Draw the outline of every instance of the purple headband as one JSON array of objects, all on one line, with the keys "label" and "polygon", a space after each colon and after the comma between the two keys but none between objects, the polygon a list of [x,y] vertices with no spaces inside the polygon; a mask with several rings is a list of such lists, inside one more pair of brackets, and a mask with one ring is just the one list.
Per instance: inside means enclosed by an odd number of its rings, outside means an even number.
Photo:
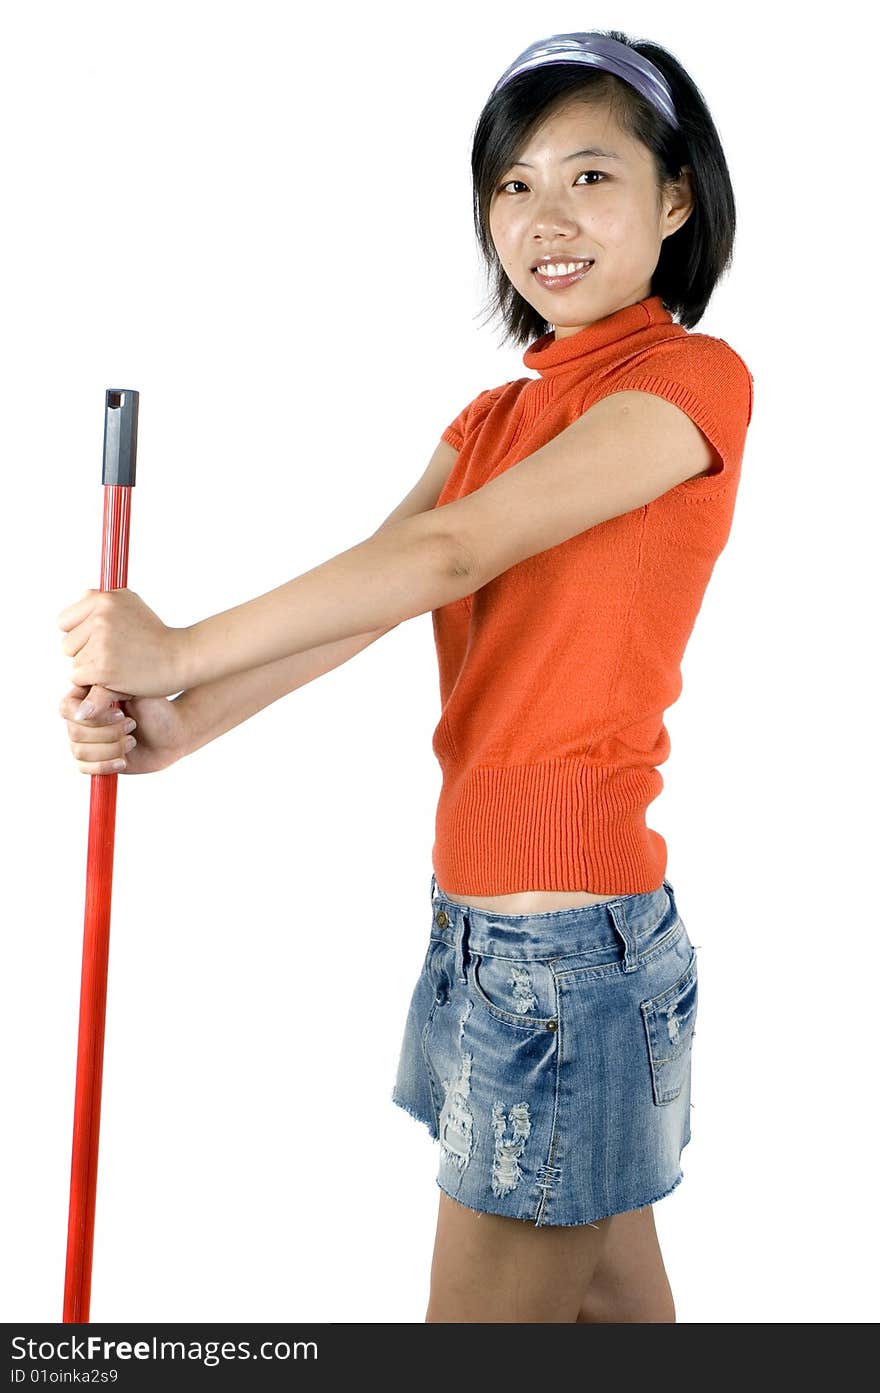
[{"label": "purple headband", "polygon": [[492,90],[493,95],[520,73],[548,64],[565,63],[583,63],[609,71],[628,83],[656,108],[677,131],[679,127],[671,91],[666,79],[656,66],[629,46],[595,31],[556,35],[537,41],[524,50],[505,71]]}]

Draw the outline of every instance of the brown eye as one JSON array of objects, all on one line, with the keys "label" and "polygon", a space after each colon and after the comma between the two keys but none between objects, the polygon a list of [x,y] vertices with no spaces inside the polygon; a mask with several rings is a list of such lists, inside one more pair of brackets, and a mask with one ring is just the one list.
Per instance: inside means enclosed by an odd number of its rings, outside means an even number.
[{"label": "brown eye", "polygon": [[[524,182],[517,179],[512,179],[501,185],[496,190],[497,193],[502,193],[512,184],[518,184],[522,187],[527,187]],[[587,170],[578,175],[578,180],[586,175],[597,175],[600,180],[605,180],[607,177],[604,172],[596,170]]]}]

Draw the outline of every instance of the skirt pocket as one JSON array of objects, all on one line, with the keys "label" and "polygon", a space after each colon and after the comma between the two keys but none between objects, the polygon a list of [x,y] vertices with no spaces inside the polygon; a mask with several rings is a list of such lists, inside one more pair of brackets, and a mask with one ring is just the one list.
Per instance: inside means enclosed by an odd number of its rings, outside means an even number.
[{"label": "skirt pocket", "polygon": [[530,959],[515,959],[469,952],[468,979],[475,1000],[497,1020],[528,1030],[557,1029],[557,991],[555,974],[547,963]]},{"label": "skirt pocket", "polygon": [[644,1022],[653,1084],[654,1101],[659,1105],[670,1103],[678,1097],[688,1078],[691,1048],[697,1012],[698,983],[696,951],[692,950],[690,962],[684,973],[665,991],[639,1004]]}]

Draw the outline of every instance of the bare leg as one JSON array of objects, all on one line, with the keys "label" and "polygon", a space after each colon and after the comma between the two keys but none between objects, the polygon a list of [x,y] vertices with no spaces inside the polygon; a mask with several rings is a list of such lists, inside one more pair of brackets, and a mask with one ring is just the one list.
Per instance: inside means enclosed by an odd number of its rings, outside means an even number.
[{"label": "bare leg", "polygon": [[657,1237],[652,1205],[613,1216],[606,1242],[591,1279],[585,1290],[577,1320],[581,1323],[674,1323],[676,1319],[674,1302]]},{"label": "bare leg", "polygon": [[500,1215],[475,1213],[441,1191],[431,1275],[431,1288],[426,1322],[524,1323],[529,1322],[576,1323],[583,1295],[592,1279],[608,1233],[610,1220],[605,1218],[594,1225],[542,1226]]}]

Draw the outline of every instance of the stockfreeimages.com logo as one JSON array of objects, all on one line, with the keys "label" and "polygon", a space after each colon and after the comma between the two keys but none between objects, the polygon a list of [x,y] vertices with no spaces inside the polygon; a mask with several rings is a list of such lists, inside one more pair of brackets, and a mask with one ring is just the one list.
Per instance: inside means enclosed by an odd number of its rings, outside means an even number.
[{"label": "stockfreeimages.com logo", "polygon": [[[196,1361],[210,1367],[225,1361],[260,1359],[284,1361],[297,1358],[318,1359],[316,1341],[264,1341],[254,1350],[249,1341],[199,1341],[161,1340],[154,1336],[147,1340],[109,1340],[96,1334],[84,1337],[74,1335],[56,1340],[35,1340],[19,1336],[11,1337],[12,1359],[20,1361],[61,1361],[89,1363],[140,1360]],[[11,1382],[22,1382],[28,1377],[25,1368],[14,1368],[11,1372]]]}]

